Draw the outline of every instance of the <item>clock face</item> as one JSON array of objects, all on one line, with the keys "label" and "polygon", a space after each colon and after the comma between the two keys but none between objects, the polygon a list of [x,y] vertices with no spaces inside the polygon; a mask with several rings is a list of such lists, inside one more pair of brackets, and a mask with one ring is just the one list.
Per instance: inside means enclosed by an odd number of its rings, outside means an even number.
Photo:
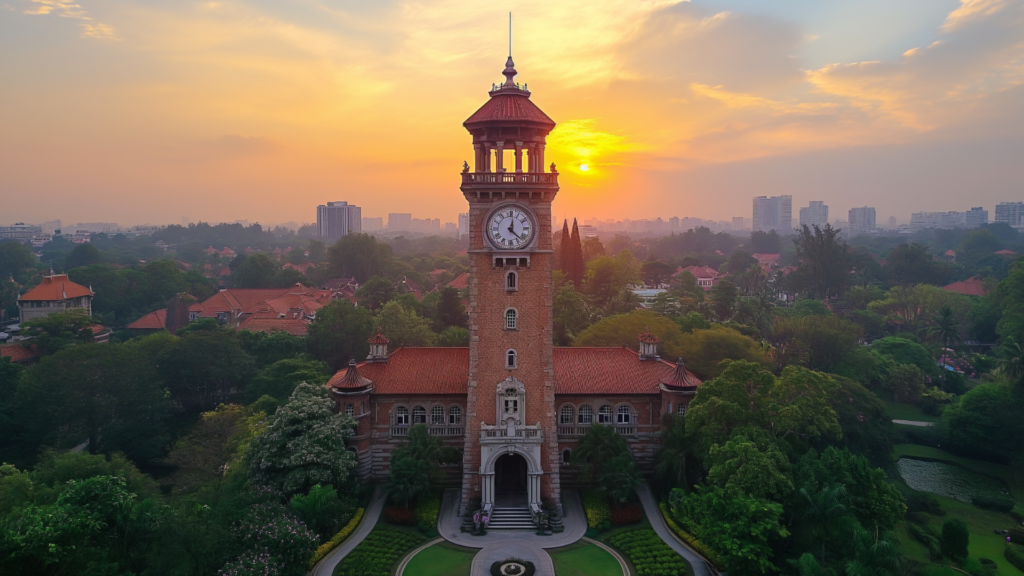
[{"label": "clock face", "polygon": [[510,205],[503,206],[491,214],[487,224],[486,233],[492,244],[499,249],[510,250],[524,249],[532,239],[535,227],[532,217],[525,209]]}]

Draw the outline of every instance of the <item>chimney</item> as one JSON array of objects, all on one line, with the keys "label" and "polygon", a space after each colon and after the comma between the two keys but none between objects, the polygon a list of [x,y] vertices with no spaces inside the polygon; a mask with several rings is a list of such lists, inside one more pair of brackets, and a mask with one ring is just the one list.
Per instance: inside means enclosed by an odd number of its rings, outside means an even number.
[{"label": "chimney", "polygon": [[658,338],[650,331],[649,327],[647,327],[647,331],[639,335],[639,358],[642,360],[659,360],[660,358],[657,351]]},{"label": "chimney", "polygon": [[370,350],[366,361],[375,362],[386,362],[388,355],[388,346],[389,340],[382,334],[382,329],[379,325],[377,334],[368,339],[370,346]]}]

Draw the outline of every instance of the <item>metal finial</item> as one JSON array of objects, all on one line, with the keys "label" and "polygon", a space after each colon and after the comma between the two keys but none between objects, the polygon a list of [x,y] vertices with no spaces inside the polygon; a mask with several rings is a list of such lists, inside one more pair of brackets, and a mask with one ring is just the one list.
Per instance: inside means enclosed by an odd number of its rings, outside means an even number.
[{"label": "metal finial", "polygon": [[509,15],[509,59],[512,55],[512,14],[510,10]]}]

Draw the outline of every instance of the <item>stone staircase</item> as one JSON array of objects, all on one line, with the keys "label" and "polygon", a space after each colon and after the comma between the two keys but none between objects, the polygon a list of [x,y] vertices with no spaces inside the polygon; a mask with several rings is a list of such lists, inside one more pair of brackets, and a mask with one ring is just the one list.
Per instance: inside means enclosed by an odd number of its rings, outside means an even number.
[{"label": "stone staircase", "polygon": [[488,530],[536,530],[536,526],[533,521],[529,508],[499,508],[497,507],[493,509],[488,525]]}]

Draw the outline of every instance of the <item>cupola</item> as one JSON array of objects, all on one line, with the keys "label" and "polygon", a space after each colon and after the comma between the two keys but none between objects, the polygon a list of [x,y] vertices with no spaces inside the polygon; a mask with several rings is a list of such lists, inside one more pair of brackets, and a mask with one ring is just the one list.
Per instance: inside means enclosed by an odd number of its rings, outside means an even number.
[{"label": "cupola", "polygon": [[660,383],[670,388],[677,389],[692,389],[697,387],[701,382],[698,378],[687,370],[684,362],[681,358],[677,360],[675,369],[660,380]]},{"label": "cupola", "polygon": [[660,359],[657,349],[658,338],[652,333],[648,327],[646,332],[639,335],[639,356],[641,360],[646,360],[651,359],[656,360]]},{"label": "cupola", "polygon": [[388,355],[388,346],[389,340],[382,334],[382,329],[379,325],[377,333],[367,340],[370,346],[369,354],[366,361],[373,362],[386,362]]}]

